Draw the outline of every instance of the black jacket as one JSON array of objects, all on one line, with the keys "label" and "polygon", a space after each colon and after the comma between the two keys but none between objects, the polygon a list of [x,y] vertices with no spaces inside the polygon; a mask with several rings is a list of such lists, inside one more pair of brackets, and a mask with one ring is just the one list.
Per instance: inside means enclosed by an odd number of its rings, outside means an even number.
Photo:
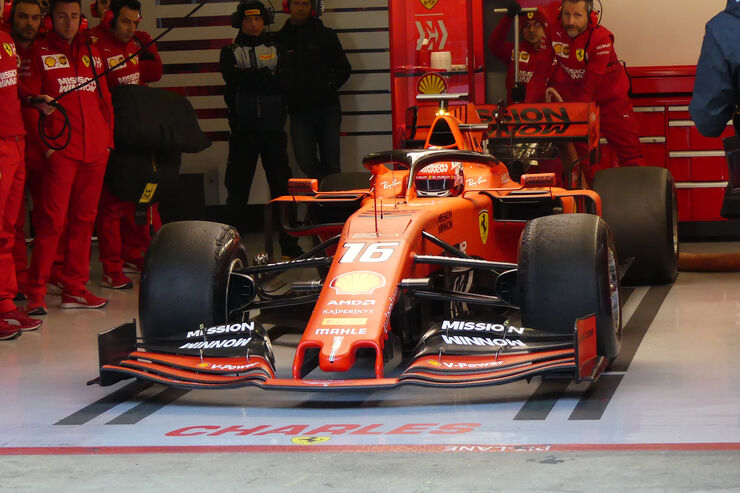
[{"label": "black jacket", "polygon": [[313,110],[339,101],[337,91],[351,76],[351,66],[336,34],[332,29],[325,27],[319,19],[311,18],[302,26],[293,25],[289,19],[276,35],[276,40],[286,51],[286,64],[289,75],[289,86],[287,94],[289,111],[292,113]]},{"label": "black jacket", "polygon": [[225,94],[225,101],[229,110],[229,120],[232,131],[281,130],[285,124],[286,112],[284,94],[287,88],[286,75],[283,65],[283,54],[267,33],[257,37],[246,35],[240,32],[233,43],[222,48],[220,55],[220,66],[222,75],[226,83]]},{"label": "black jacket", "polygon": [[716,137],[723,132],[728,121],[735,115],[735,131],[740,135],[737,125],[740,121],[735,111],[740,102],[740,1],[728,0],[726,10],[713,18],[706,24],[706,31],[697,68],[693,97],[690,106],[690,112],[698,130],[705,136]]}]

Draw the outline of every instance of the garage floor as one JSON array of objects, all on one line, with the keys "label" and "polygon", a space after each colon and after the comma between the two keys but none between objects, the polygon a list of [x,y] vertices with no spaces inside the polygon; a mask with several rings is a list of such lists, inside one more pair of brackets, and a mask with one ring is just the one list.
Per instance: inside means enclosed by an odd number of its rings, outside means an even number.
[{"label": "garage floor", "polygon": [[[562,489],[572,491],[624,487],[640,491],[740,490],[740,273],[703,274],[682,272],[674,285],[625,289],[623,352],[595,385],[532,381],[491,388],[445,390],[405,387],[392,391],[321,393],[295,393],[258,390],[184,391],[128,380],[106,388],[84,383],[97,376],[96,334],[136,318],[137,291],[112,291],[97,287],[101,273],[94,272],[90,287],[97,294],[111,298],[105,310],[59,310],[53,295],[43,328],[13,341],[0,342],[0,403],[0,491],[57,491],[62,480],[73,490],[173,489],[198,492],[212,484],[245,486],[258,491],[361,490],[446,491],[521,490],[539,491]],[[684,251],[740,251],[740,243],[682,244]],[[274,342],[287,367],[297,336],[287,334]]]}]

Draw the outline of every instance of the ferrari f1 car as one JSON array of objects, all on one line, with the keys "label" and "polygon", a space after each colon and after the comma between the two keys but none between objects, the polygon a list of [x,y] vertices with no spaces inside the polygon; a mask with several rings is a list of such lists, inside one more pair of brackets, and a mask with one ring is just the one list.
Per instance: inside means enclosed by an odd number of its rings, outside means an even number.
[{"label": "ferrari f1 car", "polygon": [[[164,225],[150,248],[141,279],[139,307],[141,338],[134,322],[99,335],[100,377],[94,381],[106,386],[131,377],[183,388],[345,389],[390,388],[406,384],[451,387],[499,384],[539,376],[594,382],[619,351],[621,336],[620,279],[649,284],[672,282],[676,274],[677,241],[675,192],[669,172],[659,168],[610,169],[598,173],[591,189],[557,187],[555,173],[525,173],[514,180],[507,166],[485,150],[506,144],[529,153],[542,141],[556,145],[580,140],[594,147],[598,141],[597,108],[586,103],[509,107],[508,114],[495,114],[494,126],[483,124],[473,104],[449,107],[444,100],[426,131],[424,149],[381,152],[364,157],[365,177],[349,174],[330,177],[319,187],[316,180],[290,180],[290,195],[273,200],[267,208],[266,250],[271,251],[273,217],[291,235],[312,237],[315,246],[295,260],[275,263],[268,254],[249,262],[243,238],[230,226],[206,222],[181,222]],[[272,341],[288,332],[301,335],[290,360],[277,361]]]}]

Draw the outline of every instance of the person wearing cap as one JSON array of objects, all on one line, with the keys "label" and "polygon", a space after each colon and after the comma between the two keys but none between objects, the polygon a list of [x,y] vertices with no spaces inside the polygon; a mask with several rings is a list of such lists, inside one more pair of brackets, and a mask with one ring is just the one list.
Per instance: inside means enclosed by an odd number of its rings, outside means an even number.
[{"label": "person wearing cap", "polygon": [[[512,103],[512,93],[515,83],[515,62],[514,43],[505,40],[516,16],[520,15],[521,39],[519,57],[520,80],[526,89],[525,101],[530,102],[544,101],[547,78],[553,68],[553,60],[547,48],[547,38],[545,32],[549,24],[542,10],[538,8],[536,12],[521,13],[521,8],[518,3],[507,9],[507,15],[503,17],[490,36],[488,43],[489,50],[504,63],[508,63],[508,69],[506,83],[508,103]],[[543,74],[543,77],[534,78],[534,83],[531,83],[535,73]]]},{"label": "person wearing cap", "polygon": [[293,149],[300,169],[310,178],[322,179],[330,174],[340,172],[340,138],[341,108],[337,91],[351,76],[351,67],[335,31],[325,26],[317,17],[316,0],[287,0],[290,16],[283,27],[276,35],[276,41],[285,48],[288,68],[290,72],[290,83],[287,94],[290,117],[290,127]]},{"label": "person wearing cap", "polygon": [[[240,29],[233,43],[222,48],[220,54],[221,72],[226,84],[225,97],[231,129],[225,183],[228,192],[227,203],[229,222],[244,233],[250,220],[247,207],[258,158],[261,157],[272,198],[288,194],[288,180],[292,177],[287,152],[287,136],[284,129],[287,113],[283,95],[286,87],[286,76],[283,65],[283,54],[265,30],[265,26],[273,23],[272,13],[259,1],[250,0],[240,2],[232,16],[232,27]],[[283,257],[292,258],[303,253],[295,239],[281,231],[280,242]]]},{"label": "person wearing cap", "polygon": [[[617,156],[619,166],[640,166],[645,164],[638,133],[638,123],[629,98],[630,85],[625,68],[620,62],[614,49],[614,35],[599,23],[599,14],[593,9],[593,0],[563,0],[560,12],[560,22],[554,23],[548,33],[549,43],[548,50],[556,62],[549,84],[559,93],[566,102],[596,102],[600,111],[600,130]],[[545,74],[536,74],[535,78],[545,77]]]}]

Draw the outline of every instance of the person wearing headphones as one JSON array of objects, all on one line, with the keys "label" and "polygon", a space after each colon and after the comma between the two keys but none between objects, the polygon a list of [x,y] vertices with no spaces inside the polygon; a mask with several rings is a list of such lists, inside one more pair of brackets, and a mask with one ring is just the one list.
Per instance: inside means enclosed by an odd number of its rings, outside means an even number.
[{"label": "person wearing headphones", "polygon": [[[513,103],[512,94],[516,81],[514,80],[515,70],[515,62],[514,43],[505,41],[513,22],[514,17],[519,15],[522,28],[519,58],[520,79],[526,89],[526,96],[517,95],[518,102],[527,101],[538,102],[544,100],[547,79],[552,71],[553,61],[547,48],[546,29],[550,26],[542,9],[522,14],[520,5],[516,3],[508,8],[507,15],[503,17],[490,36],[488,43],[489,50],[503,62],[509,64],[506,82],[508,103]],[[546,76],[533,79],[539,85],[530,84],[536,72]]]},{"label": "person wearing headphones", "polygon": [[[13,300],[17,292],[17,285],[14,262],[12,253],[15,231],[15,222],[23,195],[25,175],[24,157],[25,147],[25,131],[21,111],[17,66],[18,62],[15,45],[10,35],[4,31],[0,31],[0,120],[2,124],[0,128],[0,217],[3,221],[0,225],[0,340],[12,339],[19,336],[23,330],[35,330],[41,325],[41,321],[30,318],[16,306]],[[4,2],[0,0],[0,12],[4,11]]]},{"label": "person wearing headphones", "polygon": [[290,116],[290,129],[294,154],[302,171],[310,178],[316,178],[320,181],[329,174],[340,172],[340,137],[341,109],[337,91],[351,76],[351,67],[336,33],[321,22],[316,16],[316,0],[287,0],[284,5],[289,11],[290,17],[276,36],[276,41],[285,48],[290,80],[288,91],[288,108]]},{"label": "person wearing headphones", "polygon": [[[265,26],[273,23],[273,13],[257,0],[241,1],[231,18],[232,26],[240,30],[233,43],[222,48],[220,54],[221,73],[226,83],[225,99],[229,113],[230,134],[225,183],[228,192],[227,207],[231,223],[244,233],[249,220],[247,209],[249,194],[256,168],[258,157],[261,157],[272,198],[288,194],[288,180],[292,177],[287,152],[287,138],[284,128],[286,117],[284,94],[286,87],[283,54],[265,30]],[[295,238],[281,232],[280,243],[283,257],[294,258],[303,253]]]},{"label": "person wearing headphones", "polygon": [[[619,61],[614,48],[614,35],[599,23],[598,13],[593,10],[593,0],[563,0],[559,22],[554,25],[549,34],[550,42],[549,50],[556,63],[549,85],[557,90],[565,102],[584,102],[595,101],[600,109],[600,130],[617,156],[619,166],[636,166],[645,164],[639,140],[638,125],[628,94],[630,85],[625,68]],[[536,78],[546,76],[537,73]]]},{"label": "person wearing headphones", "polygon": [[110,95],[105,78],[98,78],[104,69],[100,54],[80,28],[82,18],[80,0],[56,0],[50,5],[51,26],[45,37],[34,43],[31,49],[31,71],[21,80],[29,92],[57,98],[63,110],[54,111],[44,118],[41,136],[46,162],[41,179],[43,192],[34,220],[36,231],[26,291],[29,313],[42,314],[47,310],[45,294],[55,252],[66,220],[67,224],[64,265],[62,271],[62,308],[102,308],[108,301],[89,292],[85,286],[89,278],[91,238],[108,157],[113,145],[113,116]]},{"label": "person wearing headphones", "polygon": [[[100,35],[91,38],[103,57],[105,69],[110,71],[105,74],[109,88],[121,85],[141,85],[141,75],[138,55],[131,57],[137,52],[138,46],[133,40],[140,18],[141,5],[139,0],[113,0],[110,4],[110,9],[103,13],[101,25],[108,27],[100,31]],[[122,223],[126,215],[134,219],[136,208],[136,203],[119,199],[104,185],[101,194],[96,225],[100,258],[103,268],[102,286],[114,289],[129,289],[133,287],[133,283],[123,272],[124,261],[122,255]]]},{"label": "person wearing headphones", "polygon": [[[150,225],[155,232],[161,227],[161,219],[158,209],[158,204],[154,203],[147,210],[147,220],[144,225],[136,223],[135,209],[127,210],[120,222],[121,226],[121,254],[124,264],[124,272],[139,273],[143,267],[144,257],[152,240]],[[163,72],[163,64],[156,45],[150,35],[145,31],[135,29],[131,38],[140,52],[137,57],[140,76],[139,84],[144,85],[161,80]],[[101,18],[101,22],[94,28],[89,31],[90,39],[95,43],[98,39],[103,38],[110,29],[110,11],[113,5],[111,0],[94,0],[90,5],[92,16]],[[103,20],[104,15],[107,19]]]}]

